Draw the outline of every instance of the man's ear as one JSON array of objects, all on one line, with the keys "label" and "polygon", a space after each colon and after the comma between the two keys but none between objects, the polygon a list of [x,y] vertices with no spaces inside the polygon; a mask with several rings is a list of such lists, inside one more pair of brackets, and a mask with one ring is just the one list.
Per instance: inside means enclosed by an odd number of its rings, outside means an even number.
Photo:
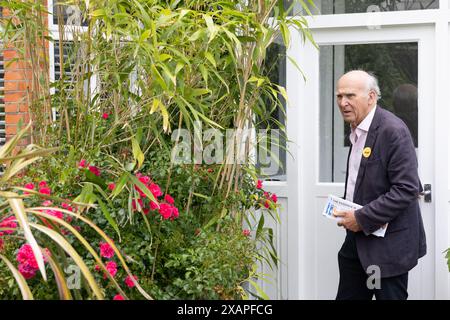
[{"label": "man's ear", "polygon": [[369,93],[369,101],[370,105],[373,105],[374,102],[376,102],[376,93],[372,90],[370,90]]}]

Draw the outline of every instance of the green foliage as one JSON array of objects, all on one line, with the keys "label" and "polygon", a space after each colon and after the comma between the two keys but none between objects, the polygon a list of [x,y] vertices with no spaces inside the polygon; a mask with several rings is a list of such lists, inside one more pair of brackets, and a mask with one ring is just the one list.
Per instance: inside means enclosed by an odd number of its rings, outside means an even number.
[{"label": "green foliage", "polygon": [[[233,299],[242,298],[242,293],[239,281],[243,282],[249,275],[249,271],[255,261],[255,243],[243,235],[240,229],[222,230],[218,232],[210,229],[200,232],[192,241],[189,247],[181,248],[175,252],[170,254],[164,267],[168,269],[167,273],[170,280],[167,284],[167,288],[177,294],[175,298],[188,299]],[[233,225],[232,221],[224,222],[223,223]]]},{"label": "green foliage", "polygon": [[[126,275],[135,274],[143,289],[158,298],[192,299],[245,298],[243,285],[258,277],[254,270],[257,263],[266,261],[276,268],[277,256],[273,246],[272,230],[264,226],[264,215],[257,219],[253,211],[263,209],[277,220],[277,206],[254,184],[258,173],[252,162],[211,165],[176,165],[169,161],[173,142],[169,135],[175,128],[187,128],[193,136],[193,122],[199,121],[204,128],[239,129],[280,124],[271,120],[275,108],[283,108],[284,88],[272,80],[265,53],[277,38],[288,46],[291,31],[299,32],[305,40],[313,41],[303,17],[291,18],[292,8],[277,0],[251,1],[220,1],[92,0],[63,2],[80,6],[87,27],[73,30],[71,39],[49,40],[69,57],[60,65],[61,78],[53,83],[38,80],[42,64],[34,65],[33,81],[39,81],[39,94],[31,99],[34,123],[33,139],[48,146],[57,146],[59,151],[28,169],[25,176],[12,182],[18,185],[30,182],[48,181],[59,206],[63,199],[74,199],[79,210],[70,225],[81,229],[82,236],[96,251],[101,241],[107,238],[119,247],[130,270],[122,263],[113,279],[103,279],[104,270],[96,272],[94,266],[100,262],[75,232],[52,220],[51,225],[79,253],[106,297],[110,298],[119,292]],[[16,46],[41,44],[45,28],[40,18],[44,12],[41,1],[1,1],[11,11],[11,16],[2,20],[4,39]],[[164,219],[156,212],[143,212],[155,198],[137,177],[137,173],[147,174],[166,193],[173,197],[180,216],[173,220]],[[39,298],[58,298],[50,288],[34,279],[33,293]],[[47,240],[45,244],[63,265],[67,266],[69,257]],[[83,288],[74,292],[75,299],[92,298],[93,294],[83,280]],[[124,290],[129,298],[140,299],[146,294],[133,288]],[[78,168],[81,159],[102,171],[97,175],[89,168]],[[33,196],[26,199],[28,206],[42,205],[42,199]],[[254,237],[244,236],[242,230],[244,222],[254,231]],[[50,107],[57,112],[57,120],[47,121]],[[20,243],[6,249],[12,260]],[[233,135],[238,147],[243,143],[241,135]],[[28,51],[38,58],[39,51],[22,50],[24,58]],[[40,245],[44,244],[43,232],[37,232]],[[107,188],[110,183],[117,184],[113,192]],[[38,38],[29,34],[31,24]],[[14,292],[6,291],[6,297],[16,297]],[[314,2],[298,0],[304,6]],[[255,248],[261,244],[264,250],[260,253]],[[64,36],[62,22],[59,35]],[[0,277],[0,283],[11,279]],[[54,94],[47,96],[52,87]]]}]

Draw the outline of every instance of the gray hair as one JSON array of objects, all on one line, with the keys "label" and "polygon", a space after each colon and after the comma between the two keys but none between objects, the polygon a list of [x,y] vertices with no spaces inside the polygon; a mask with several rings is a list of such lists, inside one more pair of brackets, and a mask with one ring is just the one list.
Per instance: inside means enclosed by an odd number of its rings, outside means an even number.
[{"label": "gray hair", "polygon": [[369,91],[372,90],[377,94],[377,100],[381,98],[381,91],[379,87],[378,79],[373,72],[366,72],[368,75],[368,89]]}]

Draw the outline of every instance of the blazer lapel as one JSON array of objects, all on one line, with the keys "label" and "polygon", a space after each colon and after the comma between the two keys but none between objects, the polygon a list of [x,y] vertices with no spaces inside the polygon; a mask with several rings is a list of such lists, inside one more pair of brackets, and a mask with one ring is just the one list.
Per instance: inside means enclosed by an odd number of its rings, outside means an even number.
[{"label": "blazer lapel", "polygon": [[[370,126],[366,140],[365,145],[363,150],[369,147],[372,151],[378,134],[378,128],[381,122],[381,109],[378,105],[375,112],[374,117]],[[367,158],[361,155],[361,160],[359,169],[355,186],[355,190],[353,199],[356,200],[359,193],[359,188],[362,182],[364,175],[367,162],[370,157]]]}]

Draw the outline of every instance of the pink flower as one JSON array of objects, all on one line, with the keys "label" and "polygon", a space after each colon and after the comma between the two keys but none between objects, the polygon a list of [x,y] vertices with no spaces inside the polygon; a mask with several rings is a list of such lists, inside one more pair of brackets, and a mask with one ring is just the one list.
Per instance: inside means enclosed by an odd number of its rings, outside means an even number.
[{"label": "pink flower", "polygon": [[102,116],[102,118],[106,120],[107,119],[109,118],[109,114],[107,113],[103,113]]},{"label": "pink flower", "polygon": [[270,200],[265,200],[264,205],[264,207],[268,209],[270,206]]},{"label": "pink flower", "polygon": [[39,188],[43,188],[48,186],[46,181],[42,181],[38,184]]},{"label": "pink flower", "polygon": [[105,258],[109,259],[113,257],[114,256],[114,252],[113,248],[108,244],[110,243],[104,242],[100,242],[100,255]]},{"label": "pink flower", "polygon": [[169,204],[173,205],[174,203],[174,199],[168,194],[166,194],[164,198],[165,201]]},{"label": "pink flower", "polygon": [[256,188],[258,189],[262,189],[262,181],[261,180],[257,180]]},{"label": "pink flower", "polygon": [[174,207],[172,207],[172,215],[171,219],[174,220],[172,219],[177,218],[179,217],[179,213],[178,208]]},{"label": "pink flower", "polygon": [[49,209],[50,210],[44,210],[44,212],[50,215],[60,219],[63,219],[64,217],[63,213],[57,210],[53,210]]},{"label": "pink flower", "polygon": [[168,204],[164,203],[161,203],[160,206],[159,212],[163,218],[165,220],[169,219],[172,215],[172,206]]},{"label": "pink flower", "polygon": [[113,300],[125,300],[123,296],[119,294],[118,294],[114,296]]},{"label": "pink flower", "polygon": [[82,159],[79,163],[78,167],[80,168],[84,168],[88,167],[88,164],[86,160],[84,159]]},{"label": "pink flower", "polygon": [[264,192],[263,194],[264,198],[269,198],[269,193],[268,192]]},{"label": "pink flower", "polygon": [[246,235],[246,237],[250,235],[250,230],[246,229],[245,228],[242,232],[245,237]]},{"label": "pink flower", "polygon": [[[130,276],[128,275],[125,279],[124,281],[126,285],[130,288],[132,288],[136,285],[135,284]],[[134,275],[133,276],[134,280],[136,280],[137,282],[138,277]]]},{"label": "pink flower", "polygon": [[67,210],[73,212],[74,209],[68,204],[64,202],[61,204],[61,206],[62,208]]},{"label": "pink flower", "polygon": [[[117,271],[117,266],[116,262],[112,261],[110,261],[106,263],[106,268],[109,274],[113,277],[116,275]],[[104,275],[104,279],[106,279],[107,275],[105,273]]]},{"label": "pink flower", "polygon": [[274,203],[277,203],[277,195],[276,194],[272,194],[271,199]]},{"label": "pink flower", "polygon": [[18,270],[21,273],[25,279],[30,279],[34,277],[38,269],[33,268],[28,265],[20,264],[19,263]]},{"label": "pink flower", "polygon": [[[36,260],[30,245],[27,243],[22,245],[17,254],[16,259],[19,263],[18,269],[21,274],[27,279],[33,278],[39,268]],[[48,260],[48,256],[50,256],[48,249],[44,249],[43,259],[44,259],[45,264]]]},{"label": "pink flower", "polygon": [[116,185],[114,184],[116,183],[110,183],[108,184],[108,188],[111,192],[112,191],[114,190]]},{"label": "pink flower", "polygon": [[42,205],[47,207],[52,205],[53,204],[52,201],[48,200],[45,200],[42,204]]},{"label": "pink flower", "polygon": [[101,270],[100,266],[99,265],[95,265],[94,270],[98,272]]},{"label": "pink flower", "polygon": [[99,176],[100,176],[100,172],[99,168],[98,168],[95,166],[90,166],[88,167],[89,171],[91,171],[94,175]]},{"label": "pink flower", "polygon": [[[15,229],[17,228],[17,224],[15,220],[15,216],[10,216],[0,221],[0,228],[4,228]],[[2,230],[4,231],[0,231],[0,236],[2,236],[4,234],[11,234],[15,231],[13,230]]]},{"label": "pink flower", "polygon": [[139,182],[140,180],[143,184],[147,185],[150,181],[150,177],[148,176],[140,176],[139,178]]},{"label": "pink flower", "polygon": [[27,189],[33,190],[35,187],[33,183],[27,183],[24,187]]},{"label": "pink flower", "polygon": [[150,209],[153,210],[159,209],[159,205],[155,202],[154,201],[150,201]]},{"label": "pink flower", "polygon": [[148,188],[151,192],[155,198],[157,198],[161,196],[162,196],[163,192],[162,194],[160,187],[157,184],[153,183],[151,183],[148,187]]},{"label": "pink flower", "polygon": [[51,193],[51,189],[47,187],[43,187],[39,189],[39,193],[44,194],[50,195]]},{"label": "pink flower", "polygon": [[[23,187],[30,190],[34,190],[35,187],[33,183],[28,183]],[[24,192],[24,195],[28,195],[29,194],[28,192]]]}]

